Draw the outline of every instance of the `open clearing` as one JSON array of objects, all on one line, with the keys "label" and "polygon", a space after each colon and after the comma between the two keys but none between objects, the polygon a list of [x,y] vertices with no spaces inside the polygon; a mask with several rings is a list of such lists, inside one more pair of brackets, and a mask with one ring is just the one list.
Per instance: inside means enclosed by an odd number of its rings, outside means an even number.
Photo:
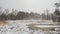
[{"label": "open clearing", "polygon": [[[41,24],[45,25],[43,24],[47,25],[48,23],[49,25],[54,24],[52,21],[48,21],[36,20],[7,20],[5,21],[0,21],[0,34],[34,34],[35,33],[36,34],[40,33],[38,34],[46,34],[46,33],[38,29],[36,30],[31,30],[27,27],[30,27],[27,25],[32,24],[36,24],[37,27],[37,24],[39,28]],[[40,25],[38,25],[39,23]],[[42,27],[43,26],[41,26],[41,27]],[[33,29],[34,29],[34,28],[33,27]],[[32,33],[32,32],[33,32],[34,33]]]}]

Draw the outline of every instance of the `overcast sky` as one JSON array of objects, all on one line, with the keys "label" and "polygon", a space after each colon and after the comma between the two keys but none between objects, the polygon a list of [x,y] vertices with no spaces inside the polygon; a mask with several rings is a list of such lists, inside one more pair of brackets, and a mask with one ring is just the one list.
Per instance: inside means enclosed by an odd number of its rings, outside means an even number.
[{"label": "overcast sky", "polygon": [[54,6],[55,8],[54,3],[59,2],[59,0],[0,0],[0,6],[2,6],[4,8],[12,9],[12,8],[24,11],[31,12],[35,12],[40,13],[44,12],[44,10],[48,9],[50,11],[48,12],[53,12],[54,10]]}]

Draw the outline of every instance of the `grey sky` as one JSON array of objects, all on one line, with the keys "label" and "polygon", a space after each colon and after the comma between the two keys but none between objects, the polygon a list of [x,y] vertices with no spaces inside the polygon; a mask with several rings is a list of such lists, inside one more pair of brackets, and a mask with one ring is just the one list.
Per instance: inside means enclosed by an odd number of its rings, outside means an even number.
[{"label": "grey sky", "polygon": [[31,12],[35,12],[40,13],[45,12],[43,11],[47,9],[51,12],[55,11],[54,10],[54,3],[59,2],[59,0],[0,0],[0,6],[2,6],[4,8],[12,9],[12,8],[25,11]]}]

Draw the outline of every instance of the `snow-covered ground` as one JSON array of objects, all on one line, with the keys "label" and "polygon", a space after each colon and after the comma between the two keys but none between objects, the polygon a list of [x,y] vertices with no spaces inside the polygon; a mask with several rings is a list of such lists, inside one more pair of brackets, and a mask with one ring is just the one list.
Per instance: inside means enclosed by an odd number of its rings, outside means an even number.
[{"label": "snow-covered ground", "polygon": [[[43,21],[40,20],[6,20],[8,21],[5,21],[9,23],[4,25],[5,24],[1,24],[0,27],[0,34],[48,34],[44,32],[43,32],[39,30],[33,31],[35,30],[29,30],[28,26],[26,25],[31,24],[41,24],[39,23]],[[50,25],[50,22],[53,23],[50,21],[49,23]],[[48,24],[47,21],[46,24]],[[45,23],[44,21],[43,23]]]}]

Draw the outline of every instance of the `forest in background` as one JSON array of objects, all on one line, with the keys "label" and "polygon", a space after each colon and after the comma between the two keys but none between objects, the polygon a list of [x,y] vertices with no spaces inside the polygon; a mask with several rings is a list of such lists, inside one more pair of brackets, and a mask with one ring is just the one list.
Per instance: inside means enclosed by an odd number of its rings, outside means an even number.
[{"label": "forest in background", "polygon": [[[42,13],[42,14],[32,12],[28,13],[29,12],[20,11],[13,9],[11,10],[7,9],[3,9],[1,6],[0,9],[0,20],[22,20],[26,19],[24,20],[28,19],[26,20],[32,19],[36,19],[49,20],[56,20],[57,18],[60,19],[60,17],[58,17],[60,14],[59,8],[60,4],[58,3],[53,4],[57,7],[56,8],[54,12],[55,13],[49,13],[49,11],[50,10],[46,9],[46,13]],[[54,17],[54,15],[55,15],[55,16]]]},{"label": "forest in background", "polygon": [[[40,14],[31,12],[31,13],[25,12],[23,11],[14,10],[13,8],[11,12],[9,11],[9,9],[4,9],[4,10],[2,10],[2,7],[0,7],[0,20],[23,20],[23,19],[30,19],[31,17],[33,17],[33,16],[35,17],[38,18],[38,16],[40,17]],[[37,15],[39,15],[37,16]],[[36,15],[36,16],[35,15]]]}]

